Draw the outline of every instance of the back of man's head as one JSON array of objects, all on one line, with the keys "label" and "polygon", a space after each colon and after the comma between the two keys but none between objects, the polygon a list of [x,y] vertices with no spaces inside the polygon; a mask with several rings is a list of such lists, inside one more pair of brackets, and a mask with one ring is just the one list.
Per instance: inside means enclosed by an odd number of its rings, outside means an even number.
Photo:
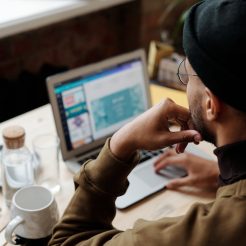
[{"label": "back of man's head", "polygon": [[194,5],[191,9],[185,22],[183,40],[184,49],[191,65],[202,81],[215,95],[227,104],[244,114],[246,111],[246,97],[245,93],[246,83],[246,0],[206,0]]}]

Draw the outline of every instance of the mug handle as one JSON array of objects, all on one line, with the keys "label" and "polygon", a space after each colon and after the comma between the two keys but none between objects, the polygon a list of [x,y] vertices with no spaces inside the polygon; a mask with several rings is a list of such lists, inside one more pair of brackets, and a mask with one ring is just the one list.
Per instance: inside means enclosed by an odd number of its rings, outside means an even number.
[{"label": "mug handle", "polygon": [[7,242],[12,244],[15,245],[17,244],[15,243],[17,242],[13,241],[12,236],[15,229],[18,225],[24,222],[24,219],[19,216],[17,216],[9,222],[5,230],[5,238]]}]

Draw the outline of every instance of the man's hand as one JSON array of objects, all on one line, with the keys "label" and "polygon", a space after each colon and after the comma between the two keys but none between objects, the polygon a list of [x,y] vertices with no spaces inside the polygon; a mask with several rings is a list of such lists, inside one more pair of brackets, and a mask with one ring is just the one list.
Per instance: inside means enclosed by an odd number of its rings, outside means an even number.
[{"label": "man's hand", "polygon": [[219,171],[217,162],[209,160],[196,156],[192,154],[188,153],[177,154],[174,150],[169,150],[159,157],[159,159],[155,162],[154,167],[157,172],[163,168],[168,166],[173,165],[186,169],[188,176],[172,180],[167,186],[167,188],[176,189],[182,186],[193,186],[201,189],[212,190],[216,190],[218,187],[218,179]]},{"label": "man's hand", "polygon": [[188,110],[176,104],[172,100],[168,99],[153,107],[141,115],[131,122],[126,125],[113,135],[110,143],[110,147],[113,154],[117,157],[122,160],[128,160],[133,154],[136,150],[141,149],[153,150],[162,148],[173,144],[180,143],[196,142],[197,143],[201,141],[201,135],[197,131],[193,130],[183,130],[176,132],[171,132],[169,129],[169,125],[170,121],[175,121],[180,125],[182,129],[190,129],[190,114]]}]

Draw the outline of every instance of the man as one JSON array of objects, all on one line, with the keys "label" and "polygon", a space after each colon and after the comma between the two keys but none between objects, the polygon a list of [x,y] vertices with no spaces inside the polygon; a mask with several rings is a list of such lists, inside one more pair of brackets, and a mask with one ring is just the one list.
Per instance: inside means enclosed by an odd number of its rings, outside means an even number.
[{"label": "man", "polygon": [[[246,144],[246,100],[244,100],[245,76],[244,68],[245,64],[244,60],[246,39],[245,25],[246,21],[246,0],[206,0],[192,7],[185,22],[184,33],[184,48],[187,58],[181,65],[179,75],[182,81],[187,84],[187,93],[191,115],[187,111],[170,100],[165,101],[154,107],[118,131],[106,144],[98,158],[93,161],[89,161],[84,165],[80,174],[75,178],[76,186],[76,192],[63,216],[61,222],[56,226],[50,245],[172,245],[210,245],[246,245],[246,158],[245,154]],[[164,218],[157,221],[137,221],[133,229],[122,232],[112,227],[111,223],[115,215],[115,198],[124,193],[127,187],[127,176],[138,162],[137,149],[157,149],[175,143],[180,143],[177,148],[178,152],[182,152],[189,141],[201,142],[201,135],[204,140],[212,141],[217,147],[215,153],[218,158],[220,173],[220,186],[215,201],[210,204],[196,204],[192,206],[186,215],[176,218]],[[175,133],[169,131],[167,122],[171,119],[182,125],[182,130]],[[166,164],[162,158],[156,163],[156,169],[162,168]],[[193,124],[196,130],[191,130]]]}]

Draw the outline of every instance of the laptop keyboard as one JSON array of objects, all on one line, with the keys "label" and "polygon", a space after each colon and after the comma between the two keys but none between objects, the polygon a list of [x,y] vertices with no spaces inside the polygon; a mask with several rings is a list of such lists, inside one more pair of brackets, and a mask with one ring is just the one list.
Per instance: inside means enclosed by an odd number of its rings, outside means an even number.
[{"label": "laptop keyboard", "polygon": [[[160,170],[159,173],[160,174],[168,178],[173,178],[182,177],[187,175],[187,173],[183,168],[176,166],[168,166],[165,168]],[[140,151],[140,158],[141,158],[139,163],[141,164],[142,163],[145,161],[161,154],[164,153],[164,150],[160,149],[162,150],[150,151],[148,151],[144,150]]]},{"label": "laptop keyboard", "polygon": [[[169,166],[164,169],[160,170],[159,174],[160,174],[168,178],[175,178],[185,176],[187,175],[186,171],[182,168],[175,166]],[[160,149],[160,150],[151,151],[143,150],[140,151],[140,160],[138,164],[139,165],[150,159],[163,153],[164,153],[164,150]],[[87,157],[80,160],[79,161],[79,162],[81,165],[85,163],[88,160],[92,159],[96,159],[99,153],[94,153],[94,154],[87,156]]]},{"label": "laptop keyboard", "polygon": [[145,161],[150,159],[163,153],[164,153],[164,150],[157,150],[153,151],[141,150],[140,153],[140,162],[138,163],[143,163]]},{"label": "laptop keyboard", "polygon": [[[164,153],[164,150],[157,150],[153,151],[141,150],[140,153],[140,159],[139,163],[142,163],[150,159],[163,153]],[[81,165],[87,161],[88,160],[92,159],[96,159],[99,153],[96,153],[91,155],[86,157],[87,158],[82,158],[82,159],[78,161]]]}]

